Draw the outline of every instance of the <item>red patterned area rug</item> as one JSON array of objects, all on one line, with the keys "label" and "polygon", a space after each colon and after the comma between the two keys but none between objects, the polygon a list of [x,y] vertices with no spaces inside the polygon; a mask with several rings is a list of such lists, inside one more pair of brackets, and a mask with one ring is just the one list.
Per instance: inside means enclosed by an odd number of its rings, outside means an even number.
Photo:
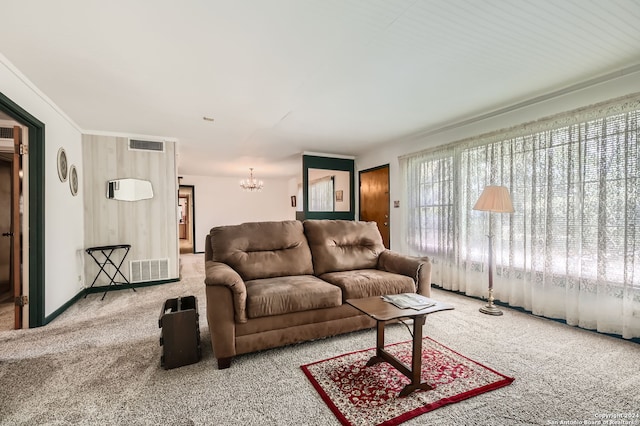
[{"label": "red patterned area rug", "polygon": [[[423,340],[422,365],[422,379],[434,388],[428,391],[416,391],[406,397],[398,397],[399,393],[410,380],[385,361],[368,367],[364,364],[375,354],[375,349],[364,350],[301,366],[302,369],[320,395],[342,424],[351,426],[396,425],[427,412],[510,384],[515,380],[476,362],[452,350],[425,336]],[[411,341],[384,346],[385,350],[399,359],[407,366],[411,366]]]}]

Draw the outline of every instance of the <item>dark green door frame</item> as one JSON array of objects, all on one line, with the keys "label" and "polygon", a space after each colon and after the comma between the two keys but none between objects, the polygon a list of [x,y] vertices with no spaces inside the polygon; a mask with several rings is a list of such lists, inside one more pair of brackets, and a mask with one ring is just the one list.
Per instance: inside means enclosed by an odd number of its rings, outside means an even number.
[{"label": "dark green door frame", "polygon": [[16,121],[28,128],[29,198],[29,239],[28,243],[29,263],[29,327],[38,327],[45,324],[44,305],[45,295],[44,291],[45,285],[45,247],[44,243],[45,227],[45,201],[44,197],[45,177],[45,148],[45,125],[11,100],[0,91],[0,109]]}]

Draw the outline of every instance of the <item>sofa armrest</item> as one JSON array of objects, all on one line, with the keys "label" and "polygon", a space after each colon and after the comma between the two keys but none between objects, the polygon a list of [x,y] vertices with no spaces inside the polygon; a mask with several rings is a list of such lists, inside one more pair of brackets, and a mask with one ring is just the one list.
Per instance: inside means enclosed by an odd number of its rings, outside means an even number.
[{"label": "sofa armrest", "polygon": [[384,250],[380,255],[378,259],[378,269],[407,276],[413,278],[416,285],[416,292],[430,298],[431,290],[431,263],[429,257],[417,257],[404,255],[388,250]]},{"label": "sofa armrest", "polygon": [[237,272],[225,263],[210,261],[205,261],[205,284],[208,286],[224,286],[229,288],[232,292],[233,304],[236,323],[247,323],[246,308],[246,300],[247,296],[245,283]]}]

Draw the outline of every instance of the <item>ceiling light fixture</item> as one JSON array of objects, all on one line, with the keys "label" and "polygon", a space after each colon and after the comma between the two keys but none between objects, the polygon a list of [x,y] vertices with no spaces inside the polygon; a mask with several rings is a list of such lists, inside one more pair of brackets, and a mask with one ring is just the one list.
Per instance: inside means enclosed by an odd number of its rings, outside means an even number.
[{"label": "ceiling light fixture", "polygon": [[261,191],[264,185],[263,181],[259,180],[256,180],[253,176],[253,168],[250,168],[250,177],[247,181],[246,179],[240,181],[240,185],[243,190],[248,191]]}]

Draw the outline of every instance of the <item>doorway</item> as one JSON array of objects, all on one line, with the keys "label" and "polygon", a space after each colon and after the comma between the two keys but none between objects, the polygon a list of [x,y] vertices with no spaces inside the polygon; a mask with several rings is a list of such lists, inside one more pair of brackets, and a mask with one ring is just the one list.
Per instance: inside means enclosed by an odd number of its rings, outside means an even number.
[{"label": "doorway", "polygon": [[389,164],[358,172],[360,185],[359,196],[359,219],[363,221],[373,221],[377,223],[379,229],[383,239],[384,246],[388,249],[390,248],[390,205],[389,182]]},{"label": "doorway", "polygon": [[45,273],[45,245],[44,241],[45,229],[44,199],[45,189],[45,137],[44,124],[17,104],[0,92],[0,120],[11,120],[10,126],[16,125],[21,126],[24,149],[21,155],[22,161],[22,197],[20,201],[20,210],[22,217],[22,246],[21,250],[22,260],[21,270],[23,295],[29,298],[23,299],[22,314],[22,328],[38,327],[46,324],[44,303]]},{"label": "doorway", "polygon": [[22,179],[23,173],[20,149],[22,141],[22,128],[14,122],[5,121],[8,117],[2,115],[0,123],[0,268],[0,331],[19,329],[23,326],[23,307],[26,301],[23,291],[22,258],[23,219],[21,206],[22,194]]},{"label": "doorway", "polygon": [[3,235],[0,238],[0,331],[10,330],[15,328],[13,310],[13,289],[11,283],[11,247],[10,240],[6,234],[10,228],[11,208],[11,157],[8,153],[0,152],[0,229]]},{"label": "doorway", "polygon": [[179,240],[180,254],[195,253],[195,222],[194,218],[195,200],[194,194],[195,190],[193,185],[180,185],[178,194],[179,232]]}]

